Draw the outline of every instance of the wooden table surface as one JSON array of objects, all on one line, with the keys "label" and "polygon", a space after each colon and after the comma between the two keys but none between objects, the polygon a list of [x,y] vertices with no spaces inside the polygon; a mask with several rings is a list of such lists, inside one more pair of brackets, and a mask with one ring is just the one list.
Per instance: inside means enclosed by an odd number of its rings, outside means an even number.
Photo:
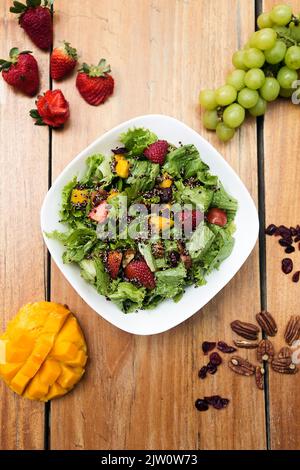
[{"label": "wooden table surface", "polygon": [[[278,320],[280,332],[275,340],[277,346],[283,345],[282,332],[289,316],[299,312],[299,285],[293,283],[280,272],[282,253],[274,239],[265,239],[262,229],[259,243],[239,273],[206,307],[183,324],[166,333],[150,337],[139,337],[122,332],[102,319],[81,300],[48,257],[40,232],[39,214],[42,201],[51,183],[76,154],[104,132],[127,119],[147,113],[164,113],[180,119],[199,132],[215,146],[238,173],[257,203],[262,227],[267,223],[292,225],[298,223],[300,206],[299,108],[286,101],[271,105],[264,121],[248,120],[230,144],[221,144],[215,136],[203,130],[198,103],[199,89],[222,85],[231,66],[231,54],[244,43],[254,28],[256,12],[271,9],[275,1],[221,0],[54,0],[55,44],[65,39],[78,48],[82,60],[91,63],[105,56],[111,64],[116,83],[114,96],[104,105],[96,108],[85,104],[76,90],[74,76],[58,84],[49,82],[49,54],[39,51],[18,26],[16,18],[9,12],[10,0],[0,0],[0,57],[6,57],[11,46],[33,50],[40,64],[43,91],[50,87],[62,89],[71,105],[71,119],[63,131],[52,131],[34,126],[28,114],[35,100],[18,95],[0,79],[0,147],[1,186],[0,209],[1,257],[0,275],[1,324],[2,329],[23,303],[45,299],[66,303],[77,313],[87,338],[90,360],[85,377],[72,393],[46,406],[19,398],[1,383],[0,449],[298,449],[300,442],[300,376],[285,376],[268,371],[266,392],[257,390],[252,380],[232,374],[226,366],[208,381],[200,381],[196,374],[203,361],[199,348],[203,340],[224,339],[231,341],[230,321],[237,318],[251,321],[261,308],[268,308]],[[199,414],[194,407],[196,397],[218,393],[231,399],[229,409]],[[297,9],[299,1],[288,1]],[[300,264],[299,254],[292,257]]]}]

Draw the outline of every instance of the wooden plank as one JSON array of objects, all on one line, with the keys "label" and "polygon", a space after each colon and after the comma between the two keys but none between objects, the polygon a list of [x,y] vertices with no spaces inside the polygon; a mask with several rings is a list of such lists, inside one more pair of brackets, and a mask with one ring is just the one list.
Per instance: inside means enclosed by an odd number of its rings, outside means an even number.
[{"label": "wooden plank", "polygon": [[[275,102],[266,114],[264,130],[266,205],[266,223],[282,224],[292,226],[299,223],[300,201],[300,166],[297,149],[299,142],[299,129],[298,125],[300,108],[289,101]],[[300,382],[300,376],[284,376],[270,371],[270,409],[271,445],[273,449],[299,449],[300,433],[300,399],[298,391]],[[281,270],[281,261],[284,257],[289,256],[294,260],[295,270],[300,269],[299,251],[292,255],[286,255],[283,250],[278,244],[278,239],[267,237],[267,249],[266,253],[267,263],[267,305],[268,309],[278,321],[279,332],[274,341],[277,350],[284,345],[283,333],[290,315],[299,313],[299,285],[292,283],[291,276],[285,276]],[[270,11],[276,1],[264,0],[264,11]],[[299,12],[299,1],[293,0],[287,3],[294,7],[295,14]]]},{"label": "wooden plank", "polygon": [[[42,201],[47,190],[48,170],[48,129],[34,127],[33,122],[29,115],[29,110],[34,107],[34,98],[28,98],[16,93],[0,78],[0,134],[1,150],[0,154],[1,178],[0,218],[1,250],[0,275],[1,330],[5,328],[8,320],[15,315],[22,304],[44,299],[45,291],[45,274],[44,270],[45,252],[40,229],[39,214]],[[1,382],[0,388],[1,402],[0,419],[1,423],[0,436],[0,449],[43,449],[44,431],[44,405],[23,399],[14,394]],[[22,50],[32,50],[39,63],[42,81],[42,89],[48,86],[48,54],[38,51],[19,26],[16,16],[8,12],[12,1],[2,0],[0,8],[0,58],[7,57],[11,47],[17,46]]]},{"label": "wooden plank", "polygon": [[[217,375],[201,384],[197,376],[198,369],[203,361],[199,348],[202,340],[223,339],[231,340],[229,322],[235,318],[252,319],[254,311],[259,308],[258,254],[256,250],[238,275],[203,311],[172,331],[154,337],[134,337],[111,326],[86,306],[70,287],[54,265],[52,273],[52,298],[68,304],[77,313],[86,334],[91,358],[86,377],[73,393],[51,404],[51,448],[56,449],[196,449],[222,449],[265,448],[264,395],[244,378],[236,377],[224,366]],[[230,56],[254,29],[254,3],[240,0],[217,1],[189,0],[146,0],[138,1],[104,0],[100,2],[76,0],[72,3],[56,0],[56,38],[65,38],[78,47],[84,62],[96,62],[102,55],[110,61],[116,81],[115,95],[103,106],[93,108],[84,103],[75,90],[74,76],[60,85],[71,103],[72,117],[69,126],[62,132],[53,135],[53,171],[55,177],[79,151],[103,132],[126,119],[146,113],[158,112],[175,116],[198,130],[217,146],[242,177],[256,200],[257,193],[256,137],[254,120],[244,126],[240,134],[227,146],[220,144],[214,136],[203,131],[197,104],[197,96],[201,87],[216,86],[224,82],[226,70],[230,70]],[[232,399],[230,407],[222,412],[197,413],[193,406],[196,398],[216,392]]]}]

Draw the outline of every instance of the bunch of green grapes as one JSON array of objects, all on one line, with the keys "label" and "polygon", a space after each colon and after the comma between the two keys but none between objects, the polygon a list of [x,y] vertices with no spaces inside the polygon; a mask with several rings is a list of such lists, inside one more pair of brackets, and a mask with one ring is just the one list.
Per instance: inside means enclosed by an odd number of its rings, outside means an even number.
[{"label": "bunch of green grapes", "polygon": [[227,77],[225,85],[215,90],[201,90],[199,100],[201,105],[205,110],[203,117],[203,124],[207,129],[216,131],[219,139],[226,142],[231,139],[244,121],[247,113],[255,117],[265,115],[268,103],[274,101],[279,97],[290,98],[295,91],[294,83],[298,78],[298,72],[300,68],[300,15],[294,16],[290,6],[282,4],[274,7],[270,13],[265,12],[258,17],[257,24],[259,29],[253,33],[244,48],[235,52],[232,58],[232,63],[235,68]]}]

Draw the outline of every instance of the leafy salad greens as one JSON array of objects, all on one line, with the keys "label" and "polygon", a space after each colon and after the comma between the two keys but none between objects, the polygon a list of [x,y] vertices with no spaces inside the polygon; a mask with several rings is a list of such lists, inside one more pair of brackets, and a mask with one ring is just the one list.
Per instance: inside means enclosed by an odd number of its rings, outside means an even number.
[{"label": "leafy salad greens", "polygon": [[[63,188],[60,215],[61,221],[68,229],[64,232],[54,231],[46,236],[60,241],[65,247],[63,262],[78,264],[82,277],[102,295],[113,302],[125,313],[140,309],[152,309],[167,298],[178,302],[188,285],[203,286],[206,282],[206,276],[215,269],[231,254],[234,244],[233,234],[235,230],[234,220],[238,206],[237,201],[227,193],[217,176],[211,174],[208,165],[203,162],[196,147],[190,144],[177,146],[160,140],[151,130],[136,127],[120,135],[121,147],[114,149],[109,156],[95,154],[87,158],[85,174],[78,179],[77,175]],[[131,204],[142,204],[149,210],[153,204],[160,204],[159,214],[141,215],[135,219],[131,212]],[[107,227],[115,219],[115,235],[105,238],[99,236],[99,228]],[[125,199],[126,224],[120,222]],[[129,226],[135,228],[138,235],[135,239],[130,236]],[[173,212],[173,204],[183,208]],[[185,222],[190,230],[185,231]],[[154,236],[150,228],[155,228]]]}]

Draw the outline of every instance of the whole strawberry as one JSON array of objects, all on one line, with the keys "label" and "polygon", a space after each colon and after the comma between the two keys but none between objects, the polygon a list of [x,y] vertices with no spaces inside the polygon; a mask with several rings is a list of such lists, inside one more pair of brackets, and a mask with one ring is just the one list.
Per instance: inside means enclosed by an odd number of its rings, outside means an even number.
[{"label": "whole strawberry", "polygon": [[156,285],[154,275],[148,266],[144,259],[140,260],[134,260],[129,263],[126,267],[124,271],[125,275],[128,280],[136,282],[149,289],[154,289]]},{"label": "whole strawberry", "polygon": [[37,109],[31,110],[30,113],[31,117],[36,120],[36,125],[47,125],[51,127],[56,128],[63,126],[68,119],[70,115],[69,104],[66,100],[61,90],[49,90],[43,95],[39,96],[36,102],[37,106]]},{"label": "whole strawberry", "polygon": [[76,83],[77,88],[82,97],[90,104],[94,106],[97,106],[105,102],[110,95],[112,95],[114,88],[114,78],[109,74],[111,70],[110,66],[106,64],[106,60],[102,58],[97,66],[93,65],[90,66],[84,63],[78,73]]},{"label": "whole strawberry", "polygon": [[164,163],[165,158],[168,151],[169,145],[167,141],[162,140],[158,140],[150,145],[149,146],[144,152],[144,154],[148,160],[149,160],[153,163],[157,163],[161,165]]},{"label": "whole strawberry", "polygon": [[57,80],[61,80],[70,73],[75,67],[77,63],[78,57],[76,49],[71,47],[69,43],[64,41],[64,44],[60,47],[54,49],[51,55],[50,66],[51,78]]},{"label": "whole strawberry", "polygon": [[21,91],[28,96],[34,96],[38,92],[39,86],[39,76],[38,65],[36,60],[30,51],[19,52],[19,48],[12,48],[9,55],[11,57],[7,60],[0,60],[0,70],[4,79],[8,84]]},{"label": "whole strawberry", "polygon": [[19,24],[26,32],[34,43],[42,50],[49,50],[53,42],[53,29],[52,14],[50,8],[47,7],[52,4],[52,0],[44,0],[43,5],[41,0],[26,0],[26,6],[18,1],[13,2],[14,6],[10,8],[10,12],[20,14],[19,19]]}]

